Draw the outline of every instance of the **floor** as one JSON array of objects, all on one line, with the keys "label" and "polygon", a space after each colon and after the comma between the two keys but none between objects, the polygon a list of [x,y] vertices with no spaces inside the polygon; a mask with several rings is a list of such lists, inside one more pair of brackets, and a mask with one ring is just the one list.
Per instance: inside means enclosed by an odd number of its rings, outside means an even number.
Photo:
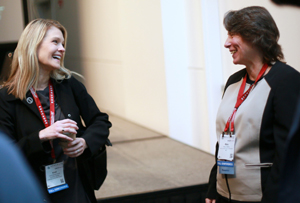
[{"label": "floor", "polygon": [[212,155],[195,148],[183,144],[170,138],[122,119],[115,116],[110,116],[110,120],[114,126],[111,129],[110,139],[114,147],[108,147],[108,176],[99,191],[96,191],[96,198],[102,199],[142,193],[182,187],[207,183],[211,167],[214,165],[214,158]]}]

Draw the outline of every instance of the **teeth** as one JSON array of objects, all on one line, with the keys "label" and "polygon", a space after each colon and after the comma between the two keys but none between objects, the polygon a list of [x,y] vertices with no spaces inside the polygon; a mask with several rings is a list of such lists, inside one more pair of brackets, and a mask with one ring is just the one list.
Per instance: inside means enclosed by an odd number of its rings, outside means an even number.
[{"label": "teeth", "polygon": [[238,51],[232,51],[229,53],[233,54],[237,52]]},{"label": "teeth", "polygon": [[59,56],[53,56],[53,58],[57,59],[61,59],[61,57]]}]

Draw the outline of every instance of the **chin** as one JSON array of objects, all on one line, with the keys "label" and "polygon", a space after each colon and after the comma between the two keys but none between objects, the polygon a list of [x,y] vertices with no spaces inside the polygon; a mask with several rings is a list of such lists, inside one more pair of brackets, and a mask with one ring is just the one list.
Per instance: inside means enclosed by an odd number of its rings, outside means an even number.
[{"label": "chin", "polygon": [[55,70],[59,70],[60,68],[60,66],[52,66],[52,69]]},{"label": "chin", "polygon": [[233,60],[233,64],[237,65],[241,65],[242,64],[241,61],[240,62],[238,58],[234,58]]},{"label": "chin", "polygon": [[234,60],[233,59],[233,64],[238,65],[239,63]]}]

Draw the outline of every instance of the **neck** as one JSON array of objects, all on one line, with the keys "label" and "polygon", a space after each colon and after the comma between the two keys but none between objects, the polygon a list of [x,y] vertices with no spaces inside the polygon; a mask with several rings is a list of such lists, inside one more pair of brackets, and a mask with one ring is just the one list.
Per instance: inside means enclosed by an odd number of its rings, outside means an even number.
[{"label": "neck", "polygon": [[38,84],[36,90],[43,90],[48,86],[50,77],[50,73],[48,72],[46,72],[40,69],[39,79],[38,80]]},{"label": "neck", "polygon": [[258,75],[264,64],[264,63],[260,61],[261,62],[254,63],[250,65],[246,66],[247,73],[249,76],[250,80],[255,81]]}]

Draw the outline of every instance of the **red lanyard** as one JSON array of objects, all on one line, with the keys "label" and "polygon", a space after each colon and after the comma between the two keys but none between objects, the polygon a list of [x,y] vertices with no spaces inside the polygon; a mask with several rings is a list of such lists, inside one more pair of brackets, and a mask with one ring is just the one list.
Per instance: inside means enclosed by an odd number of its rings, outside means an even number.
[{"label": "red lanyard", "polygon": [[[55,114],[54,94],[53,86],[51,80],[49,80],[49,91],[50,109],[50,124],[49,126],[49,124],[42,106],[40,100],[37,95],[36,92],[32,86],[30,89],[30,90],[32,94],[39,111],[42,118],[44,124],[46,128],[48,127],[53,124],[54,124]],[[55,161],[55,155],[53,147],[51,140],[50,143],[52,148],[51,152],[51,156]]]},{"label": "red lanyard", "polygon": [[238,95],[237,99],[233,112],[229,118],[226,124],[224,131],[224,133],[228,131],[230,123],[231,125],[230,132],[233,133],[234,131],[234,123],[235,117],[237,110],[239,107],[246,99],[250,93],[250,92],[254,87],[260,79],[261,79],[265,72],[268,67],[268,64],[264,64],[257,77],[255,81],[248,89],[244,94],[244,92],[246,84],[247,77],[247,73],[243,79]]}]

